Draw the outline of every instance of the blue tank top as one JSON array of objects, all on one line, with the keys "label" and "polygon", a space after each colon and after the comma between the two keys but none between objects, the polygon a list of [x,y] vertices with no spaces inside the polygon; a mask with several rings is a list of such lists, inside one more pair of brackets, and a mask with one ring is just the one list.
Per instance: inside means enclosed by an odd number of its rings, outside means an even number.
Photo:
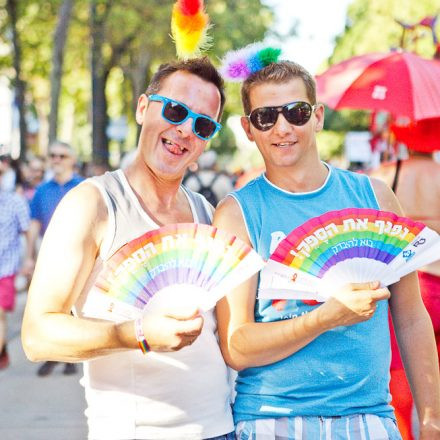
[{"label": "blue tank top", "polygon": [[[394,417],[390,403],[389,382],[390,348],[388,318],[388,301],[380,301],[373,317],[369,320],[352,326],[338,327],[321,335],[299,351],[280,361],[266,366],[249,368],[239,372],[236,384],[237,395],[234,406],[235,422],[263,418],[303,416],[340,416],[365,413]],[[293,229],[309,219],[329,211],[351,207],[360,208],[380,208],[368,177],[329,166],[329,174],[323,186],[314,191],[306,193],[290,193],[275,186],[263,175],[252,181],[248,185],[232,194],[241,207],[253,247],[266,260],[280,241]],[[300,300],[278,301],[256,299],[255,320],[260,323],[299,317],[320,305],[309,305]]]}]

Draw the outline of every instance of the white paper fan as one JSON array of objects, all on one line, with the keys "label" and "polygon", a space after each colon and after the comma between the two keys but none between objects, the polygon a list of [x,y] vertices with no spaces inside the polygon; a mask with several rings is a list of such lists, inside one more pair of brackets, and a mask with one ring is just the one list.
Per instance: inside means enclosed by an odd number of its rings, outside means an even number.
[{"label": "white paper fan", "polygon": [[259,291],[259,298],[282,299],[315,299],[322,302],[333,291],[346,283],[355,282],[380,281],[383,286],[387,286],[398,281],[401,277],[440,258],[440,235],[423,224],[404,217],[400,217],[393,213],[373,209],[350,208],[342,210],[329,212],[309,220],[292,231],[278,246],[261,272]]},{"label": "white paper fan", "polygon": [[192,304],[205,311],[213,307],[218,300],[262,268],[264,263],[260,256],[248,245],[233,235],[209,225],[186,223],[169,225],[150,231],[122,247],[106,263],[106,267],[95,283],[94,302],[100,301],[112,313],[121,315],[129,319],[137,315],[146,307],[159,307],[165,309],[186,304]]}]

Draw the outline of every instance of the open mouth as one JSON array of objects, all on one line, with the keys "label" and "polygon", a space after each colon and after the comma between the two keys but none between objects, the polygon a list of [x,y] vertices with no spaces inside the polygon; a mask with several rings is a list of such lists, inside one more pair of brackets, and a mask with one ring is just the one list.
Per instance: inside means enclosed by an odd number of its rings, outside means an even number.
[{"label": "open mouth", "polygon": [[294,142],[285,142],[273,143],[272,145],[279,148],[287,148],[295,146],[297,142],[296,141]]},{"label": "open mouth", "polygon": [[182,155],[188,150],[182,146],[173,142],[168,139],[162,138],[162,142],[164,145],[167,151],[175,155]]}]

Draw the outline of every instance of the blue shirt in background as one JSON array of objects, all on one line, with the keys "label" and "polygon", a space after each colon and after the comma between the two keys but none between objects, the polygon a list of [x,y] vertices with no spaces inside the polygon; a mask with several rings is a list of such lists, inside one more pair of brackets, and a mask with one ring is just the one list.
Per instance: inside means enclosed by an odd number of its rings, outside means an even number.
[{"label": "blue shirt in background", "polygon": [[63,184],[60,184],[53,179],[49,180],[49,181],[38,186],[34,196],[30,203],[31,214],[31,218],[40,222],[42,226],[41,231],[41,235],[44,234],[48,226],[50,220],[57,206],[66,193],[83,181],[83,177],[77,175],[73,175],[72,179]]}]

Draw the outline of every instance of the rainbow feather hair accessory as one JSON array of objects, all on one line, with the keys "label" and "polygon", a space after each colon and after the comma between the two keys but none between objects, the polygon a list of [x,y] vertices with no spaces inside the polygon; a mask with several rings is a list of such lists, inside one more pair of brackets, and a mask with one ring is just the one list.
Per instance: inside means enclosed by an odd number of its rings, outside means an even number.
[{"label": "rainbow feather hair accessory", "polygon": [[261,272],[259,294],[259,298],[280,299],[307,299],[324,300],[330,293],[344,284],[356,282],[380,281],[384,287],[396,282],[405,275],[440,258],[440,236],[422,223],[389,212],[372,209],[356,208],[348,208],[337,211],[331,211],[309,220],[292,231],[285,239],[281,241],[271,256],[266,266]]},{"label": "rainbow feather hair accessory", "polygon": [[244,81],[252,74],[272,63],[277,62],[281,53],[281,49],[266,46],[261,43],[253,43],[243,48],[233,51],[228,52],[222,60],[220,71],[224,78],[232,82],[240,82]]},{"label": "rainbow feather hair accessory", "polygon": [[171,24],[171,33],[176,45],[176,52],[178,57],[182,59],[187,59],[200,56],[202,50],[208,49],[210,45],[210,39],[207,33],[209,26],[209,17],[204,11],[203,0],[179,0],[173,5]]}]

